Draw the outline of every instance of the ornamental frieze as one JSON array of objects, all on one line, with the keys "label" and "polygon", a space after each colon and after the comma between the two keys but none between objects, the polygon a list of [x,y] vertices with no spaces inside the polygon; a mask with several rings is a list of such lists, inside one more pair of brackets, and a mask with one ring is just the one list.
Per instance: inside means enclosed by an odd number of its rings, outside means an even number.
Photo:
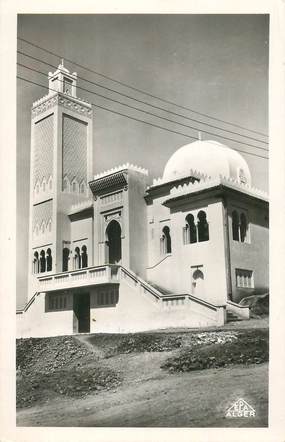
[{"label": "ornamental frieze", "polygon": [[57,95],[50,99],[43,102],[36,107],[32,109],[32,115],[33,117],[37,116],[55,106],[56,105],[60,105],[77,113],[81,115],[91,116],[92,114],[92,110],[88,107],[64,97]]}]

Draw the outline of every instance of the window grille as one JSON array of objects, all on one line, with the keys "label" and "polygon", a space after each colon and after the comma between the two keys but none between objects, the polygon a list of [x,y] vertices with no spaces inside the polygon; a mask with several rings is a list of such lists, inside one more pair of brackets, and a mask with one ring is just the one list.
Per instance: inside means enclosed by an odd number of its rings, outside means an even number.
[{"label": "window grille", "polygon": [[240,288],[254,288],[253,271],[251,270],[240,269],[236,269],[236,286]]}]

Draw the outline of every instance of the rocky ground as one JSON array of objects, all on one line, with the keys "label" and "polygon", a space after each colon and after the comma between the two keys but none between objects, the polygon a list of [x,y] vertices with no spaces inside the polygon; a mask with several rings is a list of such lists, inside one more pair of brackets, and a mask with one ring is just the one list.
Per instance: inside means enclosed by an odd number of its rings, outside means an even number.
[{"label": "rocky ground", "polygon": [[[146,426],[162,426],[166,416],[158,407],[165,407],[165,399],[172,401],[167,394],[172,390],[178,407],[182,404],[194,414],[193,399],[200,389],[205,396],[204,411],[212,401],[208,393],[214,391],[217,396],[220,387],[223,392],[227,381],[228,395],[231,390],[231,383],[237,371],[233,389],[240,383],[240,389],[259,377],[259,384],[255,385],[251,400],[255,394],[262,411],[262,417],[251,426],[266,425],[267,415],[267,390],[268,328],[238,328],[234,325],[233,329],[184,331],[169,331],[121,335],[115,334],[103,334],[33,339],[20,339],[17,343],[17,391],[18,425],[78,425],[136,426],[137,421]],[[173,425],[179,426],[185,425],[188,418],[178,413],[172,416]],[[156,411],[149,416],[149,411],[145,404],[153,399],[157,404]],[[194,373],[199,373],[198,377],[201,383],[196,386],[195,393],[190,387],[196,379]],[[94,408],[101,411],[94,414]],[[93,411],[91,415],[86,408]],[[245,377],[241,376],[244,369]],[[254,388],[248,385],[248,390]],[[136,402],[130,407],[136,397]],[[188,390],[188,397],[184,396]],[[124,413],[128,413],[128,419]]]}]

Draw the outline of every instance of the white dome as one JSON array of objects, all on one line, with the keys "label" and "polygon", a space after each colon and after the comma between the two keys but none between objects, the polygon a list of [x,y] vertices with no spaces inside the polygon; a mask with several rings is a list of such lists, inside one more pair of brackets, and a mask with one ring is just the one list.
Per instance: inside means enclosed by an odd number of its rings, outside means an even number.
[{"label": "white dome", "polygon": [[227,178],[232,178],[242,183],[251,184],[251,176],[249,168],[244,158],[236,151],[218,142],[210,140],[201,141],[199,140],[192,143],[185,145],[180,148],[171,156],[166,165],[164,170],[163,177],[164,182],[172,181],[190,175],[190,171],[196,171],[200,173],[205,174],[213,178],[219,177],[221,175]]}]

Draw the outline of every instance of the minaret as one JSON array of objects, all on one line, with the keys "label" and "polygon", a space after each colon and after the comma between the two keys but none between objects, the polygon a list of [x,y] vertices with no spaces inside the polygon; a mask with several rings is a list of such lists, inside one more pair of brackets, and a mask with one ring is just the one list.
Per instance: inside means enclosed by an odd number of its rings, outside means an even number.
[{"label": "minaret", "polygon": [[29,297],[33,296],[36,289],[34,283],[36,274],[57,273],[62,271],[62,259],[63,249],[70,241],[70,224],[68,213],[72,204],[78,203],[87,199],[89,192],[88,182],[92,179],[92,106],[84,100],[77,98],[76,88],[77,80],[77,73],[71,73],[63,64],[63,59],[56,71],[48,74],[49,88],[48,94],[33,104],[32,110],[31,133],[30,207],[29,252],[30,265],[29,270]]}]

